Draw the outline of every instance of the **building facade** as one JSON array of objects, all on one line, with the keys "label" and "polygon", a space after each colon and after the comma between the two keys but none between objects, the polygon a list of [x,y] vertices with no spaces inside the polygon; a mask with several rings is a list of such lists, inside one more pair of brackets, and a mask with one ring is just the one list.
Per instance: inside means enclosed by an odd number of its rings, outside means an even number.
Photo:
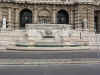
[{"label": "building facade", "polygon": [[[80,29],[82,30],[87,29],[92,32],[96,31],[98,34],[100,31],[100,8],[99,1],[91,0],[81,0],[83,1],[79,0],[0,0],[0,24],[2,28],[2,21],[4,16],[6,17],[7,21],[6,20],[7,24],[7,28],[12,30],[17,29],[25,28],[25,25],[28,24],[61,24],[72,25],[72,28],[75,29]],[[85,20],[85,25],[84,23]]]}]

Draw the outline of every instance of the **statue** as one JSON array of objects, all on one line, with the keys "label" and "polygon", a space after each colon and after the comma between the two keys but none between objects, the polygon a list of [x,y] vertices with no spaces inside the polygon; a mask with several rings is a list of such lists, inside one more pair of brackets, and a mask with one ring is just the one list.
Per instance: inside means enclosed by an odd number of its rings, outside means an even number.
[{"label": "statue", "polygon": [[7,21],[6,23],[6,18],[7,17],[3,16],[2,25],[2,29],[6,29]]},{"label": "statue", "polygon": [[87,28],[88,30],[88,22],[86,18],[83,19],[83,24],[86,30]]}]

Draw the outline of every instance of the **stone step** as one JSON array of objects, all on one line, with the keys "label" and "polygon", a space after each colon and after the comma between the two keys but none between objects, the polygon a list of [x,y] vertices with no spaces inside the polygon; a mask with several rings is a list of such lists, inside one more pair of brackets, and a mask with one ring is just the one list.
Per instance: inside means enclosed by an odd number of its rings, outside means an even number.
[{"label": "stone step", "polygon": [[89,48],[89,46],[85,46],[71,47],[70,46],[64,47],[19,47],[13,46],[9,46],[8,45],[7,50],[11,50],[22,51],[66,51],[79,50],[88,50]]}]

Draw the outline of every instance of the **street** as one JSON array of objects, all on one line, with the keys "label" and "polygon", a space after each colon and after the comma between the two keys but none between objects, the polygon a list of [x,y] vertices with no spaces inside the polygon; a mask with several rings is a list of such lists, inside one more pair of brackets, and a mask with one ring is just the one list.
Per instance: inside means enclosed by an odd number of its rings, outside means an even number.
[{"label": "street", "polygon": [[31,52],[0,52],[0,59],[26,59],[24,58],[29,59],[68,59],[81,58],[95,58],[99,59],[100,57],[100,52],[97,51],[93,52],[89,51],[85,52],[75,52],[61,51],[35,51]]},{"label": "street", "polygon": [[53,64],[51,65],[1,65],[0,68],[0,75],[100,75],[100,64],[62,64],[56,65],[58,64]]},{"label": "street", "polygon": [[[0,75],[99,75],[100,73],[100,64],[96,64],[95,62],[95,64],[91,63],[85,64],[78,64],[80,63],[74,64],[61,64],[63,63],[57,64],[53,63],[51,64],[33,64],[35,65],[30,64],[24,65],[25,64],[15,65],[16,64],[11,65],[5,64],[7,65],[0,65]],[[33,52],[0,52],[0,59],[8,59],[13,60],[14,58],[14,60],[18,59],[22,60],[29,59],[35,60],[36,59],[40,60],[43,59],[71,59],[80,58],[78,59],[87,58],[93,58],[100,59],[100,52],[95,51],[95,52],[90,51],[84,52],[75,52],[59,51],[35,51]]]}]

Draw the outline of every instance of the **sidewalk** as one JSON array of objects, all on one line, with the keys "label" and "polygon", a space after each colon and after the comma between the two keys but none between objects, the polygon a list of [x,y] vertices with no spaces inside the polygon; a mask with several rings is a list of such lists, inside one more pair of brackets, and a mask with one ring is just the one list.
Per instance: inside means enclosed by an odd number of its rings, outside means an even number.
[{"label": "sidewalk", "polygon": [[81,59],[77,60],[69,59],[40,59],[42,60],[34,59],[0,59],[0,65],[41,65],[45,64],[43,65],[48,64],[97,64],[98,63],[99,64],[100,63],[100,59]]}]

